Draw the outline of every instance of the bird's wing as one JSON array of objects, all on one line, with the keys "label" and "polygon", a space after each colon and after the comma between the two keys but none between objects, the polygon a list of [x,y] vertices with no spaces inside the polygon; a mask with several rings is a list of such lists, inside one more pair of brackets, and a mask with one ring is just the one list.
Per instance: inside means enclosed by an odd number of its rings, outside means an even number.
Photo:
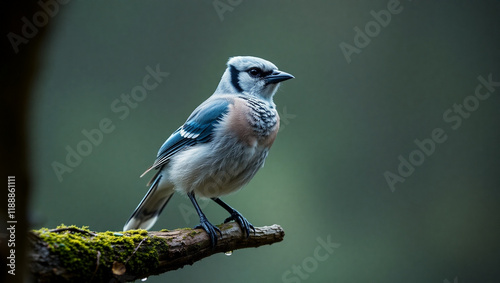
[{"label": "bird's wing", "polygon": [[211,140],[215,126],[229,110],[229,105],[233,102],[225,98],[211,98],[203,103],[196,109],[194,111],[183,125],[174,132],[164,143],[159,150],[157,157],[153,165],[144,172],[141,177],[151,170],[156,169],[167,163],[171,157],[180,151],[196,144],[209,142]]}]

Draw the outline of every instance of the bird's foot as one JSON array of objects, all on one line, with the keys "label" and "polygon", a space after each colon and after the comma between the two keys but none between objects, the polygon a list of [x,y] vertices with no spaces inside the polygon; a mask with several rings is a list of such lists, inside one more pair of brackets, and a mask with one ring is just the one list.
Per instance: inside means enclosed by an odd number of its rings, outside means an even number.
[{"label": "bird's foot", "polygon": [[218,232],[222,238],[222,234],[219,228],[218,228],[209,222],[207,218],[203,216],[204,217],[200,217],[200,224],[195,227],[194,228],[194,229],[198,229],[201,228],[205,230],[209,236],[210,238],[212,247],[215,247],[217,243],[217,236],[216,232]]},{"label": "bird's foot", "polygon": [[248,238],[250,234],[250,230],[251,228],[254,232],[255,234],[255,229],[253,225],[240,213],[236,210],[234,210],[231,212],[231,216],[226,219],[225,219],[224,223],[226,223],[232,220],[236,221],[240,226],[244,234],[246,234],[246,238]]}]

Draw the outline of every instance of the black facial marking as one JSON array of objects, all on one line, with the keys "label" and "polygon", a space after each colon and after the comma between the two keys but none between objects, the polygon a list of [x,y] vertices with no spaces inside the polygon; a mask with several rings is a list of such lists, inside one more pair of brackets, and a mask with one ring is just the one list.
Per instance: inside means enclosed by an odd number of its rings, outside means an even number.
[{"label": "black facial marking", "polygon": [[244,92],[239,83],[239,77],[238,79],[239,74],[239,71],[232,65],[230,65],[231,81],[231,83],[236,90],[240,93]]}]

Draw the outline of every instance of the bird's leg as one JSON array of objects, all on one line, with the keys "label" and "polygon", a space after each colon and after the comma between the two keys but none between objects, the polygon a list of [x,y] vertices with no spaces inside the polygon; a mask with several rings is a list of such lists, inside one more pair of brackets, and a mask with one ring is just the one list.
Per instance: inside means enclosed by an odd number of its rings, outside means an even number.
[{"label": "bird's leg", "polygon": [[220,199],[218,198],[212,198],[212,200],[218,204],[231,214],[231,216],[226,219],[225,219],[224,223],[226,223],[232,220],[235,220],[240,226],[244,233],[246,233],[246,237],[248,238],[250,234],[250,229],[252,229],[255,234],[255,229],[253,225],[239,212],[230,206]]},{"label": "bird's leg", "polygon": [[217,236],[216,232],[217,232],[222,236],[220,229],[210,223],[204,214],[201,210],[197,202],[195,197],[194,192],[190,192],[187,194],[192,203],[195,208],[200,219],[200,224],[193,228],[196,229],[201,228],[205,230],[208,234],[210,238],[212,246],[214,248],[217,243]]}]

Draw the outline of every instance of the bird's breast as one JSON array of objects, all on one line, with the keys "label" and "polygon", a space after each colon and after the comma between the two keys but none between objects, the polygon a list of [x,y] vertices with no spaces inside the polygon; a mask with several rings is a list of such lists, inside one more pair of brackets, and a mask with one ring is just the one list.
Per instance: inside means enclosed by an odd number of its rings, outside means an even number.
[{"label": "bird's breast", "polygon": [[231,106],[231,108],[226,118],[227,125],[227,129],[241,141],[251,147],[262,147],[269,148],[273,143],[277,135],[279,128],[279,116],[276,110],[268,106],[265,102],[254,99],[237,98]]}]

